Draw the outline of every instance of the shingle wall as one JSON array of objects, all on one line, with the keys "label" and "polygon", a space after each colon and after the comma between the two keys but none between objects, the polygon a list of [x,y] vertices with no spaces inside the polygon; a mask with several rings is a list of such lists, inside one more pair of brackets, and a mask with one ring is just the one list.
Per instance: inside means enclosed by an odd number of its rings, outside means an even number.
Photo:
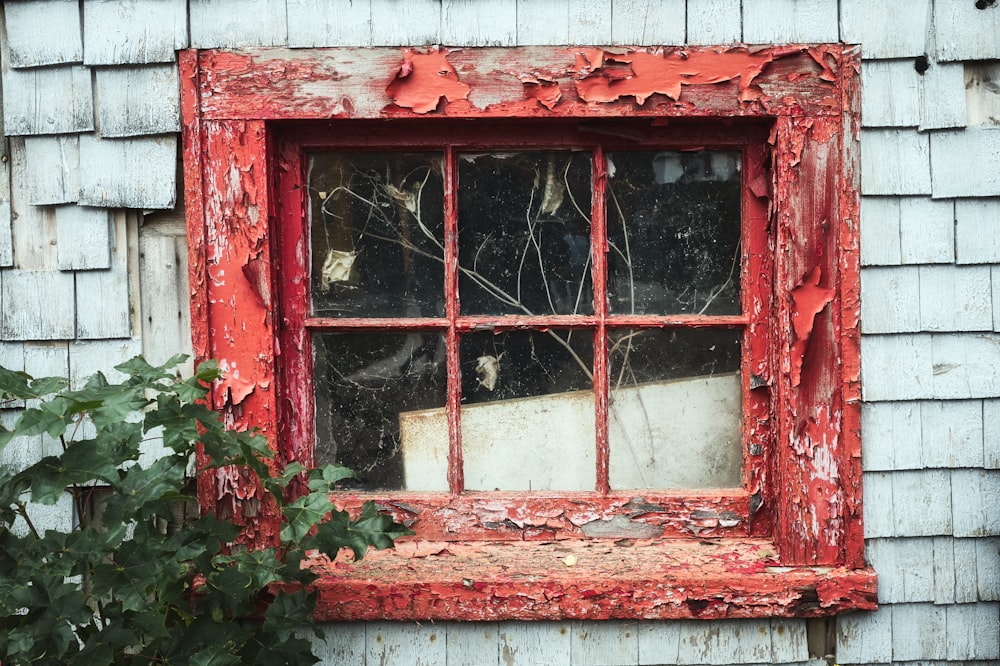
[{"label": "shingle wall", "polygon": [[[141,351],[157,360],[189,347],[183,215],[177,179],[179,113],[175,49],[188,47],[403,45],[627,44],[844,41],[861,44],[863,53],[862,220],[863,431],[867,553],[880,576],[881,611],[837,619],[835,648],[839,664],[1000,663],[1000,64],[1000,2],[978,9],[973,0],[456,0],[24,0],[5,3],[1,51],[4,158],[0,167],[0,363],[37,374],[64,374],[78,380]],[[323,644],[328,663],[518,664],[805,663],[810,660],[805,621],[759,621],[647,623],[351,624],[334,627]],[[7,448],[2,459],[19,466],[52,444],[36,437]],[[46,520],[58,525],[67,515],[54,511]]]}]

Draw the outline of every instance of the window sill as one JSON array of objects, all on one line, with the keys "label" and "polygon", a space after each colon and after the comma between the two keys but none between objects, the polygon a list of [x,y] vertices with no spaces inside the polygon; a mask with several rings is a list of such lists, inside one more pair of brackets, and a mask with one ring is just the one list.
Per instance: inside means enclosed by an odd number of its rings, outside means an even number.
[{"label": "window sill", "polygon": [[730,618],[749,617],[810,617],[877,608],[877,578],[873,570],[810,566],[780,567],[771,541],[746,539],[697,540],[687,539],[649,540],[570,540],[554,542],[458,542],[401,540],[394,550],[372,551],[360,562],[354,562],[343,553],[335,561],[317,557],[309,562],[320,578],[313,584],[319,597],[314,617],[319,621],[364,620],[506,620]]}]

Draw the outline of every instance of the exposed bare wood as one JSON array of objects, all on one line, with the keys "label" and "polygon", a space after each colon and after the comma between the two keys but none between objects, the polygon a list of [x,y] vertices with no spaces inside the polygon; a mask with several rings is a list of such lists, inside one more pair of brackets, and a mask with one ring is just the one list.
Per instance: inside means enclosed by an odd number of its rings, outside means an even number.
[{"label": "exposed bare wood", "polygon": [[192,354],[190,330],[190,308],[188,291],[177,286],[186,284],[188,272],[187,253],[187,239],[183,219],[183,211],[156,216],[147,216],[139,232],[140,253],[139,268],[143,355],[152,363],[163,363],[175,353]]},{"label": "exposed bare wood", "polygon": [[98,340],[76,341],[69,343],[69,378],[72,388],[80,389],[90,377],[99,372],[103,373],[112,383],[126,380],[126,375],[113,368],[141,353],[141,343],[137,337],[113,340]]},{"label": "exposed bare wood", "polygon": [[169,133],[177,132],[180,128],[179,109],[179,84],[177,67],[173,64],[135,67],[99,68],[96,73],[96,86],[99,103],[98,118],[101,136],[106,138]]},{"label": "exposed bare wood", "polygon": [[84,63],[88,65],[110,65],[172,62],[176,59],[175,51],[188,46],[187,21],[187,7],[184,0],[87,0],[83,3],[84,19]]},{"label": "exposed bare wood", "polygon": [[109,213],[106,209],[64,205],[55,208],[58,261],[59,270],[89,270],[110,268],[111,264],[112,230]]},{"label": "exposed bare wood", "polygon": [[24,144],[27,161],[29,196],[28,202],[33,205],[58,204],[74,202],[79,199],[79,143],[78,134],[53,136],[25,137]]},{"label": "exposed bare wood", "polygon": [[9,143],[10,148],[11,204],[12,218],[11,223],[13,242],[13,261],[16,268],[27,270],[56,270],[58,265],[57,250],[57,241],[54,212],[52,208],[30,205],[30,178],[28,174],[25,146],[25,140],[20,138],[10,138]]},{"label": "exposed bare wood", "polygon": [[967,124],[971,126],[988,125],[996,126],[1000,124],[1000,62],[992,61],[985,62],[966,62],[963,66],[965,74]]},{"label": "exposed bare wood", "polygon": [[120,139],[98,139],[90,135],[82,135],[80,139],[81,185],[80,203],[91,206],[145,209],[173,208],[176,196],[177,141],[175,135],[152,138]]},{"label": "exposed bare wood", "polygon": [[836,653],[839,662],[851,664],[865,664],[888,663],[892,662],[892,606],[884,606],[874,613],[859,613],[847,615],[839,618],[837,624]]},{"label": "exposed bare wood", "polygon": [[25,0],[6,4],[5,11],[10,66],[15,68],[81,62],[83,58],[80,13],[80,4],[75,0]]}]

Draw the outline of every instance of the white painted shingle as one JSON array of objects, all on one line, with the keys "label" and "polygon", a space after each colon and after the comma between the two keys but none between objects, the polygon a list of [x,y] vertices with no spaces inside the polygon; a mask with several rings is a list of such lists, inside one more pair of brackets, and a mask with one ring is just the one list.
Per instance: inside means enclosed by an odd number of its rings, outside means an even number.
[{"label": "white painted shingle", "polygon": [[1000,399],[983,400],[984,444],[984,466],[988,469],[1000,469]]},{"label": "white painted shingle", "polygon": [[876,612],[854,613],[839,616],[837,621],[836,652],[839,664],[880,664],[892,662],[892,616],[893,606],[882,606]]},{"label": "white painted shingle", "polygon": [[74,341],[69,343],[70,386],[74,389],[82,388],[86,381],[98,372],[102,372],[110,382],[120,382],[126,380],[126,375],[114,369],[115,366],[127,361],[141,353],[141,343],[136,337],[131,339]]},{"label": "white painted shingle", "polygon": [[5,270],[0,273],[0,290],[2,306],[0,310],[0,337],[7,340],[65,340],[74,338],[74,287],[73,274],[53,271],[37,271]]},{"label": "white painted shingle", "polygon": [[180,131],[179,90],[178,68],[173,64],[131,67],[99,68],[96,72],[99,129],[102,137],[124,137],[175,132]]},{"label": "white painted shingle", "polygon": [[975,2],[963,0],[934,0],[934,22],[937,59],[943,61],[979,60],[1000,58],[1000,7],[990,6],[982,10],[978,9]]},{"label": "white painted shingle", "polygon": [[87,134],[80,136],[81,186],[80,203],[87,205],[102,207],[119,207],[143,209],[173,208],[176,192],[177,139],[174,135],[151,138],[127,139],[99,139]]},{"label": "white painted shingle", "polygon": [[347,2],[340,0],[287,0],[288,44],[292,47],[367,46],[372,44],[372,12],[370,0],[354,0]]},{"label": "white painted shingle", "polygon": [[57,233],[58,260],[60,270],[90,270],[110,268],[112,236],[112,230],[108,211],[100,208],[83,207],[74,205],[56,206],[55,212]]},{"label": "white painted shingle", "polygon": [[76,338],[82,340],[132,337],[130,291],[128,265],[129,240],[126,228],[126,215],[120,211],[114,217],[112,234],[111,267],[106,270],[84,271],[75,273],[76,283]]},{"label": "white painted shingle", "polygon": [[93,130],[94,123],[92,86],[90,69],[80,66],[66,66],[16,70],[5,68],[2,75],[4,126],[7,135],[58,134]]},{"label": "white painted shingle", "polygon": [[[152,364],[164,363],[174,353],[192,354],[191,346],[189,297],[186,289],[177,289],[176,284],[187,284],[187,236],[182,211],[168,211],[160,214],[145,216],[139,231],[139,282],[143,353]],[[175,224],[171,218],[178,216]]]},{"label": "white painted shingle", "polygon": [[958,267],[943,265],[919,266],[920,318],[920,329],[926,331],[991,331],[993,326],[992,297],[990,268],[985,266]]},{"label": "white painted shingle", "polygon": [[873,195],[914,194],[931,194],[931,181],[929,163],[928,140],[926,135],[907,129],[871,129],[862,131],[861,146],[862,194]]},{"label": "white painted shingle", "polygon": [[932,347],[933,353],[933,397],[940,399],[954,399],[977,398],[1000,396],[1000,335],[994,333],[986,334],[955,334],[934,334]]},{"label": "white painted shingle", "polygon": [[1000,600],[1000,538],[974,539],[976,554],[978,599],[982,601],[995,601]]},{"label": "white painted shingle", "polygon": [[492,0],[488,3],[477,0],[442,0],[441,18],[441,40],[443,44],[457,46],[512,46],[516,43],[517,23],[517,7],[516,0]]},{"label": "white painted shingle", "polygon": [[952,582],[954,587],[953,597],[947,597],[946,601],[950,603],[973,603],[978,601],[977,549],[975,543],[976,539],[970,538],[950,538],[953,550],[954,574]]},{"label": "white painted shingle", "polygon": [[286,0],[189,0],[190,24],[190,42],[194,48],[244,48],[258,46],[283,46],[287,41]]},{"label": "white painted shingle", "polygon": [[869,401],[927,399],[934,397],[933,357],[930,335],[919,334],[915,335],[864,335],[861,342],[862,370],[862,387],[864,399]]},{"label": "white painted shingle", "polygon": [[0,161],[0,267],[8,267],[13,265],[13,248],[11,204],[11,160]]},{"label": "white painted shingle", "polygon": [[446,640],[438,640],[439,629],[433,624],[372,622],[366,625],[366,652],[365,659],[357,663],[377,664],[390,663],[401,655],[420,655],[420,661],[425,661],[430,666],[446,666]]},{"label": "white painted shingle", "polygon": [[1000,659],[1000,604],[978,603],[976,604],[963,604],[948,606],[946,612],[947,634],[947,659],[957,661]]},{"label": "white painted shingle", "polygon": [[187,9],[185,0],[84,0],[84,62],[88,65],[142,64],[175,61],[175,50],[188,47],[187,21]]},{"label": "white painted shingle", "polygon": [[626,45],[676,45],[683,44],[685,40],[685,0],[614,0],[613,7],[611,43]]},{"label": "white painted shingle", "polygon": [[991,125],[995,126],[1000,125],[1000,62],[994,61],[985,62],[965,62],[964,67],[966,94],[967,124],[971,126]]},{"label": "white painted shingle", "polygon": [[961,401],[929,401],[920,403],[922,429],[921,444],[921,466],[929,468],[970,467],[983,467],[983,411],[982,402],[978,400],[963,400]]},{"label": "white painted shingle", "polygon": [[884,471],[910,469],[917,469],[921,467],[921,415],[919,402],[903,401],[893,402],[863,403],[862,408],[862,445],[863,467],[865,471]]},{"label": "white painted shingle", "polygon": [[993,300],[994,322],[993,330],[1000,333],[1000,266],[994,265],[991,268],[991,282],[993,286]]},{"label": "white painted shingle", "polygon": [[612,0],[571,0],[569,3],[568,24],[570,44],[590,44],[601,45],[611,43],[612,39],[613,11]]},{"label": "white painted shingle", "polygon": [[951,485],[955,482],[949,470],[924,470],[891,472],[892,482],[892,490],[893,536],[930,536],[952,534],[953,518],[952,513],[953,501]]},{"label": "white painted shingle", "polygon": [[401,3],[397,0],[371,0],[372,46],[406,46],[440,44],[441,0],[411,0]]},{"label": "white painted shingle", "polygon": [[78,136],[73,135],[25,137],[24,142],[27,164],[29,203],[33,205],[60,204],[78,201],[79,195],[79,147]]},{"label": "white painted shingle", "polygon": [[743,0],[743,40],[749,44],[788,43],[814,43],[839,41],[837,3],[824,1],[778,0]]},{"label": "white painted shingle", "polygon": [[1000,198],[993,199],[960,199],[955,202],[955,232],[956,262],[960,264],[1000,263]]},{"label": "white painted shingle", "polygon": [[860,230],[861,242],[861,266],[899,265],[901,260],[900,212],[899,197],[874,197],[866,196],[861,198],[860,216],[861,222]]},{"label": "white painted shingle", "polygon": [[921,130],[965,127],[966,121],[966,96],[964,67],[962,63],[932,63],[928,70],[924,73],[921,100],[922,104],[920,126]]},{"label": "white painted shingle", "polygon": [[920,331],[921,325],[921,295],[917,266],[907,267],[871,267],[863,269],[861,273],[861,325],[864,333],[891,333]]},{"label": "white painted shingle", "polygon": [[935,562],[932,537],[903,539],[871,539],[866,544],[865,556],[868,561],[878,574],[878,597],[880,603],[926,602],[935,600]]},{"label": "white painted shingle", "polygon": [[965,572],[969,568],[963,563],[962,569],[956,569],[955,562],[955,539],[949,536],[931,538],[933,551],[934,571],[934,595],[933,600],[939,604],[952,603],[956,602],[957,583],[956,576],[959,571]]},{"label": "white painted shingle", "polygon": [[9,142],[10,150],[11,222],[14,267],[23,270],[57,270],[58,265],[56,247],[55,219],[52,208],[30,205],[29,180],[25,147],[25,139],[21,137],[10,137]]},{"label": "white painted shingle", "polygon": [[678,660],[681,631],[683,626],[682,622],[644,622],[637,625],[639,652],[638,664],[660,664],[664,663],[677,664]]},{"label": "white painted shingle", "polygon": [[952,263],[955,259],[955,224],[954,203],[950,201],[937,201],[923,197],[906,197],[899,199],[901,260],[906,264],[921,264]]},{"label": "white painted shingle", "polygon": [[977,469],[956,469],[951,471],[951,489],[953,496],[954,518],[954,536],[961,537],[1000,536],[1000,471]]},{"label": "white painted shingle", "polygon": [[933,176],[933,198],[1000,196],[1000,132],[992,128],[980,128],[976,127],[958,131],[931,132],[931,164]]},{"label": "white painted shingle", "polygon": [[946,659],[946,608],[928,604],[899,604],[892,607],[892,653],[894,662],[936,659]]},{"label": "white painted shingle", "polygon": [[701,0],[688,3],[686,14],[687,30],[687,42],[697,45],[728,44],[742,42],[741,7],[741,0]]},{"label": "white painted shingle", "polygon": [[921,78],[909,60],[878,60],[863,62],[861,71],[862,83],[862,106],[861,117],[863,125],[867,127],[914,127],[920,124],[921,116]]},{"label": "white painted shingle", "polygon": [[863,476],[863,515],[866,538],[889,537],[894,536],[892,485],[892,472],[866,472]]},{"label": "white painted shingle", "polygon": [[[636,631],[625,630],[620,624],[584,621],[572,623],[571,636],[571,655],[580,655],[582,659],[574,659],[581,664],[638,664],[638,636]],[[449,628],[449,641],[451,638],[451,628]]]},{"label": "white painted shingle", "polygon": [[841,20],[841,39],[846,43],[861,44],[863,58],[899,58],[919,56],[925,53],[927,38],[927,22],[931,0],[908,0],[903,12],[897,0],[840,0]]},{"label": "white painted shingle", "polygon": [[76,0],[21,0],[5,3],[5,12],[10,66],[17,68],[81,62],[83,58],[79,4]]}]

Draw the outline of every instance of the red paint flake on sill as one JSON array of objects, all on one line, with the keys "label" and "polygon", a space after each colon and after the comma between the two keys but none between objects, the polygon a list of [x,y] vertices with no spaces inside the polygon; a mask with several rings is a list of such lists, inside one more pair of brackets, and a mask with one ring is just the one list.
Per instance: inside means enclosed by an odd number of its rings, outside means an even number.
[{"label": "red paint flake on sill", "polygon": [[413,49],[405,49],[403,56],[403,62],[395,78],[385,90],[397,107],[410,109],[417,114],[425,114],[436,110],[442,98],[450,102],[467,99],[471,87],[459,81],[457,71],[447,60],[449,51],[433,48],[426,53],[422,53]]}]

